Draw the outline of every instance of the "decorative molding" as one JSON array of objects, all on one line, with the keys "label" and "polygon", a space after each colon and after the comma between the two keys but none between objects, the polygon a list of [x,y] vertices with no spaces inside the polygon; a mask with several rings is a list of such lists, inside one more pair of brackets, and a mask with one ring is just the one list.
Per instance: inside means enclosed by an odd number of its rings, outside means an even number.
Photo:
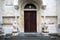
[{"label": "decorative molding", "polygon": [[[2,18],[15,18],[15,16],[2,16]],[[19,18],[19,16],[16,17]]]},{"label": "decorative molding", "polygon": [[13,1],[11,0],[6,0],[5,3],[6,6],[13,6]]},{"label": "decorative molding", "polygon": [[44,11],[46,9],[46,5],[42,5],[41,7]]},{"label": "decorative molding", "polygon": [[12,25],[12,23],[2,23],[4,24],[0,24],[3,25]]},{"label": "decorative molding", "polygon": [[19,6],[18,5],[14,5],[14,7],[17,11],[19,8]]}]

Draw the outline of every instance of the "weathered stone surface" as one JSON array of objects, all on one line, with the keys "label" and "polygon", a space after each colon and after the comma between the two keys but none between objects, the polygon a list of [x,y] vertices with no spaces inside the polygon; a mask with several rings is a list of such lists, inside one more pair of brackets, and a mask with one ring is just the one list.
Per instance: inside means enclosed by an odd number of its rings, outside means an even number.
[{"label": "weathered stone surface", "polygon": [[[21,35],[9,38],[5,38],[5,40],[59,40],[60,38],[52,38],[48,36],[43,36],[45,35],[40,34],[40,36],[35,36],[37,35],[33,36],[30,34],[29,35],[31,36],[27,36],[28,34],[24,36],[19,36]],[[1,37],[0,39],[2,40]]]},{"label": "weathered stone surface", "polygon": [[58,24],[60,24],[60,0],[56,0],[56,7],[57,9],[56,10],[58,18]]},{"label": "weathered stone surface", "polygon": [[[38,0],[32,0],[30,1],[30,0],[27,1],[26,0],[23,1],[23,0],[19,0],[19,5],[18,5],[19,6],[19,10],[15,10],[13,3],[14,1],[11,0],[0,0],[0,24],[1,22],[5,21],[5,22],[7,21],[10,22],[11,20],[13,20],[12,22],[15,20],[14,18],[11,17],[12,19],[9,18],[8,19],[10,19],[10,21],[9,20],[7,20],[7,17],[6,20],[3,20],[3,16],[5,16],[8,17],[8,16],[16,16],[16,13],[17,13],[17,16],[19,16],[18,21],[19,22],[20,32],[24,32],[24,4],[26,3],[27,4],[27,3],[31,3],[37,6],[37,8],[38,10],[37,10],[37,32],[41,32],[42,26],[41,24],[43,24],[42,21],[44,22],[46,21],[48,23],[48,27],[50,27],[49,25],[51,25],[52,24],[53,25],[53,29],[55,26],[54,24],[56,24],[57,23],[57,17],[56,16],[57,16],[56,14],[56,7],[57,7],[57,9],[58,11],[57,11],[57,14],[58,14],[58,23],[60,23],[60,16],[59,13],[60,13],[60,6],[59,6],[60,1],[57,1],[57,6],[56,6],[56,0],[44,0],[44,2],[40,0],[38,1]],[[42,3],[44,3],[44,5],[46,5],[46,7],[45,10],[43,10],[39,7],[42,6]],[[44,16],[47,16],[44,21],[44,18],[40,17],[43,16],[44,17]],[[12,5],[5,5],[6,2],[7,4],[11,4],[12,1]],[[41,5],[40,5],[40,2],[41,2]],[[53,30],[54,32],[55,30]],[[5,2],[5,1],[7,1]],[[33,1],[31,2],[31,1]],[[37,4],[39,4],[37,5]],[[50,30],[52,30],[50,29]],[[23,5],[23,6],[22,5]],[[42,12],[41,12],[42,11]],[[48,17],[48,18],[47,18]],[[52,20],[52,21],[51,21]],[[51,23],[52,22],[52,23]],[[51,23],[51,24],[50,24]],[[5,25],[6,26],[6,25]]]}]

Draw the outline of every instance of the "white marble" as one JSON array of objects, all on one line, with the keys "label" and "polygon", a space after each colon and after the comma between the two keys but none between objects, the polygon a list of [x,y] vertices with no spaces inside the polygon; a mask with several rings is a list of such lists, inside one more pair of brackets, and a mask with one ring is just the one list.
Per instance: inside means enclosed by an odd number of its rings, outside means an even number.
[{"label": "white marble", "polygon": [[[38,22],[37,20],[38,24],[37,25],[41,26],[41,23],[44,22],[44,19],[40,17],[45,15],[46,16],[51,16],[53,17],[51,18],[49,17],[45,19],[47,23],[51,22],[55,23],[51,26],[52,25],[48,25],[49,29],[49,33],[50,31],[52,34],[52,30],[57,30],[56,29],[56,26],[55,28],[56,25],[53,25],[57,23],[57,16],[56,18],[58,12],[58,22],[60,25],[60,14],[59,16],[60,12],[60,3],[59,5],[60,1],[58,0],[57,3],[57,10],[59,11],[56,11],[56,0],[43,0],[42,2],[44,3],[41,5],[46,5],[46,9],[44,10],[41,9],[42,13],[41,11],[38,15]],[[20,29],[20,31],[23,32],[24,30],[24,26],[23,28],[24,24],[24,13],[23,15],[24,12],[20,11],[24,9],[21,9],[21,7],[22,1],[19,5],[19,10],[17,10],[17,13],[14,7],[15,4],[18,5],[17,0],[13,1],[15,0],[11,1],[13,0],[8,1],[10,0],[4,0],[4,2],[3,2],[0,0],[0,7],[1,5],[0,10],[0,24],[1,22],[10,21],[8,20],[3,20],[3,16],[8,16],[6,17],[11,16],[15,16],[15,14],[16,12],[18,17],[19,15],[18,21],[20,24],[19,23]],[[41,28],[39,26],[37,30],[40,31]],[[9,29],[8,28],[8,27],[6,29],[6,30],[11,30]],[[8,32],[5,31],[3,32],[10,33],[7,31]],[[54,15],[56,17],[53,18]],[[14,20],[14,19],[15,18],[11,19]],[[39,9],[38,12],[40,11]],[[4,25],[6,26],[8,25]],[[57,31],[53,31],[55,32]],[[7,5],[6,6],[6,4],[7,4]],[[40,5],[39,4],[39,6],[40,6]],[[42,22],[42,20],[43,20],[43,21]],[[40,22],[40,23],[39,24],[39,22]],[[52,29],[51,30],[51,28],[52,28]],[[4,30],[5,30],[5,29],[4,29]]]},{"label": "white marble", "polygon": [[11,34],[13,31],[13,27],[11,26],[6,27],[8,26],[4,27],[3,26],[3,30],[4,34]]}]

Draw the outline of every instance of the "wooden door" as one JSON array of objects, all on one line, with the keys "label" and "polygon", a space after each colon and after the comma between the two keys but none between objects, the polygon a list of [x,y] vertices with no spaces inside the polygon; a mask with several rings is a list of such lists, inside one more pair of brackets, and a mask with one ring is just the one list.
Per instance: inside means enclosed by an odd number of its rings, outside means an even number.
[{"label": "wooden door", "polygon": [[36,16],[36,11],[24,11],[24,31],[27,32],[36,32],[37,28],[36,25],[37,27],[36,21],[37,17]]}]

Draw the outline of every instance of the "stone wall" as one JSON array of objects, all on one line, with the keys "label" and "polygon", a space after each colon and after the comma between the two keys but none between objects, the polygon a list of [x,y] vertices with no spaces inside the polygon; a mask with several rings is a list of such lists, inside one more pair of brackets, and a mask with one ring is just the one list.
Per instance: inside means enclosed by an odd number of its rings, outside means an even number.
[{"label": "stone wall", "polygon": [[2,15],[4,11],[3,9],[4,7],[3,8],[4,0],[0,0],[0,25],[2,22]]},{"label": "stone wall", "polygon": [[[60,21],[59,11],[60,13],[59,7],[60,9],[59,2],[58,0],[57,2],[58,6],[57,4],[57,11],[58,9],[57,13],[56,12],[56,0],[43,0],[42,2],[44,3],[41,5],[46,5],[46,8],[43,10],[44,9],[38,10],[39,13],[39,10],[41,14],[38,18],[40,21],[39,22],[41,21],[41,24],[39,23],[39,25],[43,26],[41,25],[44,21],[46,21],[46,23],[48,23],[48,27],[51,27],[49,25],[53,25],[54,26],[53,29],[55,27],[56,28],[55,24],[57,24],[57,15],[58,12],[58,23],[60,23],[59,19]],[[22,18],[23,14],[21,13],[25,13],[23,12],[19,11],[23,9],[19,9],[18,11],[16,10],[15,9],[13,4],[14,0],[0,0],[0,7],[1,5],[0,10],[0,16],[1,14],[0,19],[1,19],[0,22],[4,22],[8,21],[8,22],[12,21],[12,23],[15,18],[15,13],[17,13],[18,18],[18,22],[20,22],[20,19],[23,20],[23,16]],[[21,24],[22,25],[21,28],[21,32],[25,31],[23,29],[25,28],[22,27],[23,25],[22,21],[23,22],[22,20],[21,23],[19,25]],[[44,14],[45,16],[45,20],[44,19]],[[10,19],[11,19],[13,20],[9,20]],[[41,18],[41,20],[39,19]],[[21,5],[21,4],[20,3],[20,5]],[[40,6],[40,5],[39,4],[39,6]],[[21,14],[21,17],[20,15]],[[13,16],[13,19],[12,18]],[[5,18],[6,18],[6,19],[5,20]],[[51,20],[52,20],[52,21],[51,22]],[[41,16],[41,17],[40,17],[40,16]]]},{"label": "stone wall", "polygon": [[[45,25],[47,25],[47,31],[53,33],[52,32],[53,29],[56,33],[57,24],[56,26],[57,22],[57,18],[56,7],[56,0],[43,0],[43,5],[47,6],[46,7],[44,11],[43,9],[41,13],[42,19],[41,18],[43,24],[45,21]],[[44,17],[45,15],[45,19]],[[52,30],[51,29],[52,27]],[[51,31],[49,31],[49,30],[50,30]]]}]

